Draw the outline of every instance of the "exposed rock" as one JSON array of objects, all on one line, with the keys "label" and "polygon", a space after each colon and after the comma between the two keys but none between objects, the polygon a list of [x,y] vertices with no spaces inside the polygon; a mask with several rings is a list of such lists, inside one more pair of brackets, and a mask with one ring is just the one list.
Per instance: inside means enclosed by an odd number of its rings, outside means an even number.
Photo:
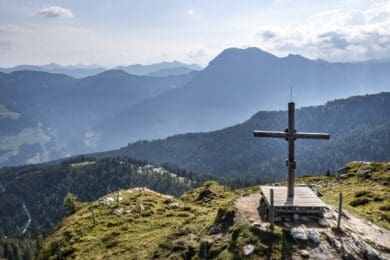
[{"label": "exposed rock", "polygon": [[256,221],[257,222],[252,223],[252,227],[257,228],[261,228],[262,226],[260,222]]},{"label": "exposed rock", "polygon": [[231,208],[219,208],[213,225],[210,230],[210,234],[217,234],[227,232],[230,226],[234,225],[235,210]]},{"label": "exposed rock", "polygon": [[326,182],[321,186],[326,187],[332,187],[333,185],[333,184],[329,182]]},{"label": "exposed rock", "polygon": [[267,231],[267,229],[264,225],[263,227],[260,222],[253,222],[251,226],[255,229],[259,230],[263,232]]},{"label": "exposed rock", "polygon": [[169,205],[171,209],[178,209],[179,207],[179,203],[175,202],[171,203]]},{"label": "exposed rock", "polygon": [[351,235],[353,241],[358,248],[365,257],[366,259],[371,260],[380,260],[381,258],[378,254],[378,252],[373,248],[361,239],[359,238],[354,234]]},{"label": "exposed rock", "polygon": [[330,225],[328,222],[325,218],[322,218],[318,220],[318,224],[322,227],[329,227]]},{"label": "exposed rock", "polygon": [[308,258],[310,254],[309,253],[307,250],[302,250],[301,249],[300,254],[303,258]]},{"label": "exposed rock", "polygon": [[344,252],[342,255],[342,259],[345,260],[356,260],[356,257],[349,252]]},{"label": "exposed rock", "polygon": [[348,173],[348,168],[344,167],[342,168],[338,170],[337,169],[337,173],[341,175],[344,174]]},{"label": "exposed rock", "polygon": [[309,184],[307,185],[310,189],[315,190],[316,190],[320,187],[316,184]]},{"label": "exposed rock", "polygon": [[367,179],[371,177],[370,171],[368,170],[359,170],[358,172],[358,176],[362,178]]},{"label": "exposed rock", "polygon": [[292,237],[296,240],[300,240],[305,241],[307,240],[307,236],[304,231],[302,227],[298,227],[291,229],[291,233],[290,231]]},{"label": "exposed rock", "polygon": [[141,212],[145,210],[145,207],[141,204],[138,205],[133,208],[134,209],[138,212]]},{"label": "exposed rock", "polygon": [[253,253],[255,249],[255,246],[252,244],[247,244],[249,245],[245,245],[243,248],[243,252],[245,256],[247,256]]},{"label": "exposed rock", "polygon": [[206,197],[209,196],[213,196],[218,194],[212,190],[208,188],[205,189],[199,193],[198,200],[202,200]]},{"label": "exposed rock", "polygon": [[166,198],[164,201],[165,204],[169,204],[173,202],[173,199],[171,198]]},{"label": "exposed rock", "polygon": [[322,197],[323,195],[323,193],[317,190],[317,192],[316,193],[318,197]]},{"label": "exposed rock", "polygon": [[105,205],[106,206],[110,205],[115,201],[114,198],[109,196],[110,197],[107,197],[103,198],[100,202],[101,205]]},{"label": "exposed rock", "polygon": [[122,208],[116,208],[113,212],[114,215],[120,216],[124,213],[124,209]]},{"label": "exposed rock", "polygon": [[310,229],[307,234],[307,237],[312,241],[317,244],[321,243],[320,242],[320,237],[317,231],[313,229]]}]

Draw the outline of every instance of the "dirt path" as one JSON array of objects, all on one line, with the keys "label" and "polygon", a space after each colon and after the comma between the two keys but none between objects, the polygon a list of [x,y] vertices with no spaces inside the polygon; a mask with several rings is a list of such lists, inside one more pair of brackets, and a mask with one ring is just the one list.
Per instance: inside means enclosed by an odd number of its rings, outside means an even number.
[{"label": "dirt path", "polygon": [[241,219],[245,219],[250,221],[251,222],[259,222],[261,221],[258,210],[260,199],[260,194],[261,193],[257,192],[249,195],[238,198],[235,203],[235,207],[237,208],[237,217]]}]

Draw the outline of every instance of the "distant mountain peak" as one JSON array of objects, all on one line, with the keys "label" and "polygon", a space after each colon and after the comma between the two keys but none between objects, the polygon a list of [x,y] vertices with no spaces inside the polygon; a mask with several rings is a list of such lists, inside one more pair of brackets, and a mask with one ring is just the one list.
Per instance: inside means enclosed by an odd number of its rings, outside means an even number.
[{"label": "distant mountain peak", "polygon": [[284,59],[296,61],[311,61],[311,60],[303,56],[298,54],[294,54],[290,53],[290,54],[287,55],[289,56],[284,57]]},{"label": "distant mountain peak", "polygon": [[274,57],[276,58],[276,56],[257,47],[239,48],[234,47],[232,48],[228,48],[222,51],[220,55],[218,56],[233,55],[262,55]]},{"label": "distant mountain peak", "polygon": [[209,63],[209,69],[216,66],[224,66],[222,67],[228,66],[232,68],[235,68],[244,66],[248,66],[249,63],[253,66],[258,66],[259,64],[263,64],[279,60],[279,57],[278,57],[259,48],[255,47],[244,48],[228,48],[223,51]]},{"label": "distant mountain peak", "polygon": [[113,69],[111,70],[107,70],[100,73],[95,76],[98,77],[111,77],[109,78],[121,77],[136,76],[134,75],[129,73],[123,70],[119,69]]}]

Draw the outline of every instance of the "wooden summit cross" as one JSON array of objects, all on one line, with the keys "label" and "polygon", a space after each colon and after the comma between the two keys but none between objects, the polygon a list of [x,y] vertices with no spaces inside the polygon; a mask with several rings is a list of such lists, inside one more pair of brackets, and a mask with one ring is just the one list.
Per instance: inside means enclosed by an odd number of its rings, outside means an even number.
[{"label": "wooden summit cross", "polygon": [[315,133],[297,132],[295,128],[295,102],[288,102],[288,128],[284,131],[260,131],[254,130],[254,136],[257,137],[285,138],[288,142],[288,160],[286,161],[288,168],[288,188],[287,193],[289,198],[294,198],[294,169],[296,168],[295,153],[294,145],[296,139],[323,139],[328,140],[330,139],[330,135],[326,133]]}]

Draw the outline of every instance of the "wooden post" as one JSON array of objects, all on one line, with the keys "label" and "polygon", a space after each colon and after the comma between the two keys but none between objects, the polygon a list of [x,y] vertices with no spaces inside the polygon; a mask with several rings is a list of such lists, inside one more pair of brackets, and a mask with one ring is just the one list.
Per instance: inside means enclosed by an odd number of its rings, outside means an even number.
[{"label": "wooden post", "polygon": [[295,139],[295,103],[293,102],[289,102],[288,105],[288,197],[294,197],[294,179],[295,159],[295,151],[294,147]]},{"label": "wooden post", "polygon": [[270,229],[272,233],[274,230],[274,190],[272,189],[270,189],[270,204],[269,213]]},{"label": "wooden post", "polygon": [[337,228],[339,230],[341,229],[341,225],[342,209],[342,194],[340,191],[339,196],[339,204],[338,213]]},{"label": "wooden post", "polygon": [[93,225],[94,227],[96,224],[96,222],[94,213],[94,209],[92,208],[90,209],[92,217]]}]

